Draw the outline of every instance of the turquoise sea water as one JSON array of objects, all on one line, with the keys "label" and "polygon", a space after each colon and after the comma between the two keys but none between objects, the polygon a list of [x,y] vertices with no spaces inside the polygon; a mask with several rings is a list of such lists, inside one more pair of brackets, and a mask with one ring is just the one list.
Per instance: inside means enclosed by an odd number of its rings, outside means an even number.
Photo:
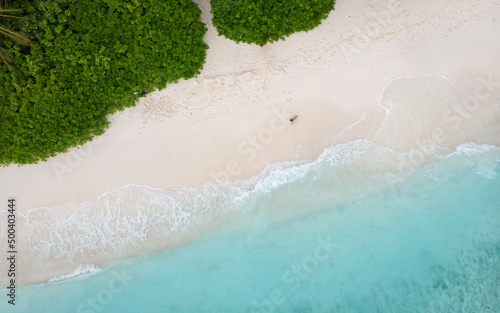
[{"label": "turquoise sea water", "polygon": [[[246,199],[239,214],[222,227],[186,246],[149,256],[119,262],[96,273],[63,281],[19,288],[15,309],[5,304],[5,297],[0,305],[0,312],[142,312],[146,313],[159,312],[368,312],[500,312],[500,148],[470,144],[429,164],[395,173],[377,172],[362,172],[349,162],[325,162],[269,189],[254,193]],[[301,169],[298,164],[287,172]]]}]

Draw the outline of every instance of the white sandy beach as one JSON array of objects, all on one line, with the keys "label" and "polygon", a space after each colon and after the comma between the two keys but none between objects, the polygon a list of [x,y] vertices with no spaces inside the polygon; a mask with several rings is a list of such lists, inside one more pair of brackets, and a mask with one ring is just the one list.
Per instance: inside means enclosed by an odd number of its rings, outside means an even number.
[{"label": "white sandy beach", "polygon": [[[211,22],[209,0],[198,0],[208,31],[204,41],[210,46],[204,68],[197,78],[175,84],[141,98],[136,107],[114,114],[110,128],[99,139],[38,164],[0,168],[0,199],[17,198],[17,210],[25,216],[32,208],[61,206],[68,203],[94,200],[106,192],[131,184],[168,189],[196,186],[222,176],[235,180],[249,177],[262,171],[267,164],[285,160],[314,159],[327,147],[359,139],[368,139],[394,150],[405,151],[434,141],[449,150],[464,142],[500,145],[500,1],[474,0],[450,1],[430,1],[394,0],[387,3],[371,0],[339,1],[327,20],[311,32],[294,34],[285,40],[262,47],[236,43],[218,36]],[[159,248],[155,247],[135,251],[132,244],[128,252],[81,256],[77,262],[60,259],[37,265],[32,271],[24,270],[23,283],[43,282],[52,277],[70,272],[81,262],[101,265],[116,257],[138,254]],[[449,112],[449,102],[463,104],[466,99],[480,103],[466,102],[466,110]],[[432,91],[435,86],[437,93],[446,90],[447,94],[438,99]],[[292,126],[287,119],[299,115]],[[79,208],[75,205],[64,209],[69,210]],[[25,267],[30,260],[23,259]]]}]

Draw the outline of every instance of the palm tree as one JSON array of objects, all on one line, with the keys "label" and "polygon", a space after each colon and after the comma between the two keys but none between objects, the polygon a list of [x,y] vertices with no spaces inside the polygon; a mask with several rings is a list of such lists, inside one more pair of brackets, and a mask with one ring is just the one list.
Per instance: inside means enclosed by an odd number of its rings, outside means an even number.
[{"label": "palm tree", "polygon": [[[12,15],[22,11],[19,9],[3,9],[0,1],[0,40],[5,39],[3,38],[8,38],[15,42],[25,45],[29,45],[30,39],[22,35],[21,34],[10,29],[1,22],[6,19],[12,18],[21,19],[27,19],[20,17]],[[6,51],[1,45],[0,41],[0,58],[3,62],[5,64],[11,68],[14,68],[7,62],[11,60]]]}]

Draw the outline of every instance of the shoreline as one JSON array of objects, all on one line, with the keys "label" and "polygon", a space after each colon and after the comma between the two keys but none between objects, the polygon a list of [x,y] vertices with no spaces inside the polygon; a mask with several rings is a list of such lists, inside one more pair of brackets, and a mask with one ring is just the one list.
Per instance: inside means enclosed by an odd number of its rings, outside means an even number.
[{"label": "shoreline", "polygon": [[[327,20],[314,30],[295,34],[283,41],[261,47],[235,43],[217,35],[211,23],[208,0],[198,0],[208,31],[204,39],[210,46],[204,68],[198,77],[172,85],[141,98],[136,106],[110,116],[111,125],[104,134],[93,141],[35,165],[0,167],[0,193],[3,199],[13,196],[17,198],[18,212],[25,215],[33,209],[68,206],[61,218],[76,212],[80,203],[91,201],[128,185],[149,186],[172,192],[185,188],[199,188],[221,176],[236,181],[260,175],[267,165],[290,160],[316,160],[326,148],[358,140],[369,140],[388,149],[410,155],[408,164],[399,164],[393,158],[372,168],[367,165],[366,171],[382,171],[413,166],[411,156],[421,154],[432,159],[432,152],[425,146],[440,141],[444,149],[452,149],[465,142],[500,146],[500,138],[494,136],[500,126],[500,68],[496,53],[500,48],[500,18],[500,5],[477,0],[457,4],[451,1],[437,4],[429,0],[416,4],[408,0],[393,1],[388,4],[365,0],[361,3],[338,3]],[[32,278],[39,281],[71,272],[65,259],[39,265],[52,277]],[[131,252],[136,256],[159,247],[148,246]],[[463,106],[448,111],[447,102]],[[299,116],[292,126],[287,119],[294,115]],[[486,125],[492,128],[486,135],[481,132]],[[478,100],[482,105],[474,107],[475,103],[465,99]],[[422,105],[434,101],[439,105]],[[444,90],[447,96],[438,96]]]},{"label": "shoreline", "polygon": [[[264,197],[291,184],[299,183],[303,178],[319,175],[325,170],[332,171],[339,188],[332,191],[337,204],[353,201],[360,195],[364,197],[413,184],[415,170],[427,169],[419,177],[438,164],[449,159],[461,160],[465,157],[486,158],[493,154],[497,156],[496,162],[471,166],[479,174],[493,180],[492,172],[499,162],[500,146],[470,144],[462,144],[455,150],[430,151],[435,154],[424,163],[416,164],[414,168],[395,169],[390,161],[398,160],[411,160],[411,155],[391,150],[367,140],[358,140],[325,149],[318,159],[311,161],[286,161],[270,165],[265,171],[249,179],[239,181],[209,182],[200,187],[169,190],[131,184],[106,193],[95,200],[82,203],[71,203],[58,207],[30,209],[27,216],[18,216],[17,227],[21,232],[19,249],[24,256],[18,266],[23,269],[18,280],[20,286],[35,285],[72,279],[86,273],[95,272],[122,261],[153,255],[185,246],[211,235],[252,227],[260,215],[249,215],[247,205],[256,197]],[[274,223],[313,213],[306,205],[307,200],[303,199],[305,207],[289,212],[286,197],[272,211],[265,214],[267,222]],[[82,229],[89,231],[88,235],[81,233]],[[5,211],[0,211],[0,219],[4,216]],[[425,151],[418,149],[414,155]]]}]

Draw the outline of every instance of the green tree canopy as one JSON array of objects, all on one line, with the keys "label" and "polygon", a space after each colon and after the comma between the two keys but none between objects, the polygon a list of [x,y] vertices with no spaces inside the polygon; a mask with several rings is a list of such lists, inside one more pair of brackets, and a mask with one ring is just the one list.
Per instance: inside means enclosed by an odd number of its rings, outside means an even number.
[{"label": "green tree canopy", "polygon": [[284,38],[295,32],[311,30],[320,24],[334,8],[335,0],[211,0],[211,11],[213,14],[213,24],[217,29],[219,34],[237,42],[255,43],[262,46],[268,42],[274,42]]},{"label": "green tree canopy", "polygon": [[4,66],[0,68],[0,164],[19,163],[34,163],[92,139],[93,136],[100,135],[108,125],[107,116],[111,113],[133,105],[142,91],[150,92],[156,88],[160,89],[182,78],[188,79],[198,74],[203,65],[208,47],[203,40],[206,28],[200,20],[201,10],[190,0],[95,0],[91,1],[71,0],[21,0],[15,3],[23,8],[30,21],[19,20],[17,26],[32,39],[31,47],[27,47],[4,41],[8,53],[15,62],[15,70]]},{"label": "green tree canopy", "polygon": [[4,47],[3,42],[6,39],[22,44],[27,45],[31,42],[29,39],[8,26],[10,19],[25,19],[16,15],[22,10],[16,9],[8,8],[4,2],[0,0],[0,60],[6,65],[13,68],[8,62],[10,58]]}]

